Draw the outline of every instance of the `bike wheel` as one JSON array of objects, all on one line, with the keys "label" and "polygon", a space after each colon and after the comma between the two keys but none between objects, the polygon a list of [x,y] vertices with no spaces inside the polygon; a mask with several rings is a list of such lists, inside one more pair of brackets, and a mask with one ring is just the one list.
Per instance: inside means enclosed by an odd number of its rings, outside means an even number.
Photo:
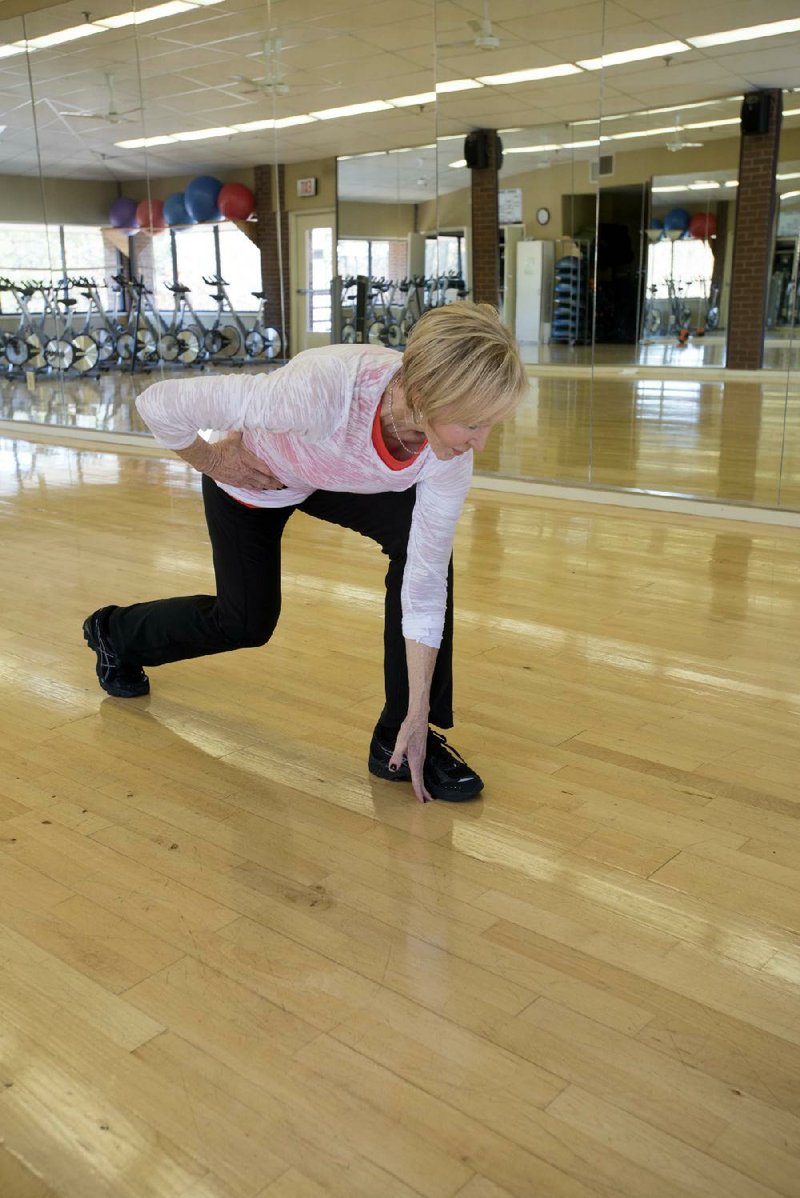
[{"label": "bike wheel", "polygon": [[137,337],[137,355],[140,360],[149,361],[155,361],[158,357],[158,346],[156,338],[152,331],[148,329],[140,328]]},{"label": "bike wheel", "polygon": [[71,368],[75,356],[75,352],[71,343],[65,339],[56,337],[48,340],[45,344],[43,354],[45,362],[49,367],[61,371],[65,371]]},{"label": "bike wheel", "polygon": [[4,347],[4,353],[9,363],[13,366],[22,366],[27,362],[30,355],[30,347],[27,341],[17,336],[11,335],[7,340]]},{"label": "bike wheel", "polygon": [[370,344],[385,344],[386,338],[386,329],[382,321],[373,321],[368,328],[368,340]]},{"label": "bike wheel", "polygon": [[347,323],[342,326],[341,333],[341,343],[346,344],[352,344],[356,342],[356,328],[351,324]]},{"label": "bike wheel", "polygon": [[651,335],[655,335],[660,334],[662,322],[661,315],[658,310],[653,309],[646,315],[645,326],[646,332]]},{"label": "bike wheel", "polygon": [[395,348],[403,343],[403,333],[400,325],[396,323],[392,323],[388,326],[387,333],[387,341],[389,346]]},{"label": "bike wheel", "polygon": [[126,362],[132,359],[136,345],[136,341],[132,333],[124,332],[118,338],[116,344],[116,349],[121,361]]},{"label": "bike wheel", "polygon": [[716,306],[709,309],[706,319],[706,330],[713,331],[718,327],[719,321],[719,310]]},{"label": "bike wheel", "polygon": [[264,354],[267,360],[271,361],[281,356],[283,347],[282,338],[277,330],[268,326],[262,332],[265,344],[264,349]]},{"label": "bike wheel", "polygon": [[263,354],[265,349],[265,339],[259,331],[254,329],[247,333],[244,342],[245,350],[249,358],[254,358]]},{"label": "bike wheel", "polygon": [[163,361],[170,363],[179,359],[181,349],[178,337],[172,333],[165,333],[159,339],[157,344],[158,354]]},{"label": "bike wheel", "polygon": [[96,343],[98,348],[98,359],[101,364],[110,360],[114,355],[116,351],[116,342],[115,338],[108,328],[100,327],[93,329],[92,336]]},{"label": "bike wheel", "polygon": [[203,340],[204,347],[208,354],[213,356],[218,355],[224,344],[222,333],[216,327],[205,333]]},{"label": "bike wheel", "polygon": [[222,325],[220,330],[223,340],[223,344],[218,354],[219,357],[226,359],[235,357],[240,353],[242,346],[242,338],[236,326],[232,324]]},{"label": "bike wheel", "polygon": [[94,338],[87,334],[80,334],[74,338],[72,343],[75,354],[73,365],[80,374],[86,374],[97,365],[99,357],[99,348]]},{"label": "bike wheel", "polygon": [[182,364],[187,365],[193,364],[200,356],[202,351],[200,339],[192,329],[183,329],[177,333],[177,340],[179,344],[179,350],[178,359]]},{"label": "bike wheel", "polygon": [[27,364],[29,368],[37,370],[42,368],[47,364],[44,355],[44,344],[41,338],[38,334],[34,333],[29,335],[26,339],[28,347],[28,355]]}]

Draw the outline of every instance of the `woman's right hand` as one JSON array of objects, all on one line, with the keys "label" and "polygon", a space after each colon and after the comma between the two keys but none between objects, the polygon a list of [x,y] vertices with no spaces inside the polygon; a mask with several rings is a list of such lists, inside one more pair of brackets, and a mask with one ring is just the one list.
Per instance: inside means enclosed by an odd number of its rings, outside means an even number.
[{"label": "woman's right hand", "polygon": [[240,436],[234,436],[209,444],[209,464],[201,471],[216,481],[242,489],[259,491],[283,489],[285,485],[272,474],[268,466],[244,447]]}]

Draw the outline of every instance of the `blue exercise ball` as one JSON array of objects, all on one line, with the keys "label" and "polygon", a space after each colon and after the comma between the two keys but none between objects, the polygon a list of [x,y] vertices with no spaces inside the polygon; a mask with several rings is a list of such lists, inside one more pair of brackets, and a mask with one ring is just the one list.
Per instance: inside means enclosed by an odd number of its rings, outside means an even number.
[{"label": "blue exercise ball", "polygon": [[683,234],[688,230],[690,219],[690,213],[684,208],[677,207],[670,210],[664,218],[663,226],[665,230],[680,230]]},{"label": "blue exercise ball", "polygon": [[658,217],[652,217],[650,221],[650,228],[654,230],[663,230],[664,226],[664,220]]},{"label": "blue exercise ball", "polygon": [[184,225],[194,223],[194,220],[187,211],[185,203],[185,197],[183,192],[171,194],[164,203],[163,213],[165,222],[170,226],[177,225]]},{"label": "blue exercise ball", "polygon": [[217,200],[222,187],[221,181],[211,176],[199,176],[191,180],[184,191],[184,204],[189,217],[194,221],[201,222],[215,220],[221,220],[222,216],[217,205]]}]

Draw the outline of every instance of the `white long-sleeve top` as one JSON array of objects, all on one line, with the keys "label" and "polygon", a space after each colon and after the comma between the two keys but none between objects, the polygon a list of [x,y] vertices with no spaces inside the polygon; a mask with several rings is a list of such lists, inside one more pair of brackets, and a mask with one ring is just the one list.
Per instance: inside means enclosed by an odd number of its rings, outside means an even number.
[{"label": "white long-sleeve top", "polygon": [[445,462],[437,459],[428,445],[407,467],[396,471],[382,461],[373,443],[372,426],[383,391],[401,364],[397,352],[380,346],[345,345],[303,351],[280,369],[267,373],[221,375],[156,382],[136,399],[140,414],[159,442],[172,449],[187,449],[201,430],[242,431],[244,447],[265,463],[286,489],[257,492],[217,483],[233,497],[255,507],[280,507],[298,504],[316,490],[367,493],[402,491],[417,485],[402,592],[403,636],[438,649],[442,636],[446,603],[446,578],[455,529],[472,476],[473,453],[465,453]]}]

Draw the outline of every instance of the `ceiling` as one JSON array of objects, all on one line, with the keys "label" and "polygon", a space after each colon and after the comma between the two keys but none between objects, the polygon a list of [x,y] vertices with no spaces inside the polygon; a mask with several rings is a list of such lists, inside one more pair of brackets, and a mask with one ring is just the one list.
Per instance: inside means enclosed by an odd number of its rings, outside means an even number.
[{"label": "ceiling", "polygon": [[[193,0],[196,7],[133,27],[110,29],[61,45],[3,58],[3,46],[85,24],[87,5],[91,23],[130,11],[132,0],[76,0],[0,24],[0,173],[47,176],[122,180],[227,170],[273,161],[289,162],[406,148],[407,153],[360,159],[362,186],[346,163],[341,170],[362,196],[412,200],[465,185],[464,175],[448,165],[462,156],[461,138],[469,129],[484,126],[503,129],[506,148],[596,139],[614,133],[737,116],[740,94],[754,87],[800,88],[800,33],[750,40],[532,82],[488,86],[439,96],[437,101],[273,130],[229,132],[233,125],[296,116],[344,105],[429,93],[437,83],[575,62],[622,50],[764,22],[797,19],[797,0],[733,0],[700,8],[686,0],[587,0],[490,0],[488,11],[497,48],[477,49],[469,22],[484,19],[484,0],[353,0],[345,6],[338,0]],[[118,146],[124,140],[204,130],[222,126],[224,135],[143,149]],[[505,175],[548,164],[564,150],[506,158]],[[735,135],[734,125],[708,128],[698,140]],[[76,117],[74,112],[109,112],[126,114],[112,120]],[[685,106],[667,115],[636,113],[664,106]],[[601,118],[603,125],[571,127],[570,122]],[[686,107],[709,99],[717,103],[699,110]],[[598,152],[590,145],[577,152],[590,158]],[[623,121],[608,120],[621,113],[632,114]],[[437,137],[452,138],[433,149]]]}]

